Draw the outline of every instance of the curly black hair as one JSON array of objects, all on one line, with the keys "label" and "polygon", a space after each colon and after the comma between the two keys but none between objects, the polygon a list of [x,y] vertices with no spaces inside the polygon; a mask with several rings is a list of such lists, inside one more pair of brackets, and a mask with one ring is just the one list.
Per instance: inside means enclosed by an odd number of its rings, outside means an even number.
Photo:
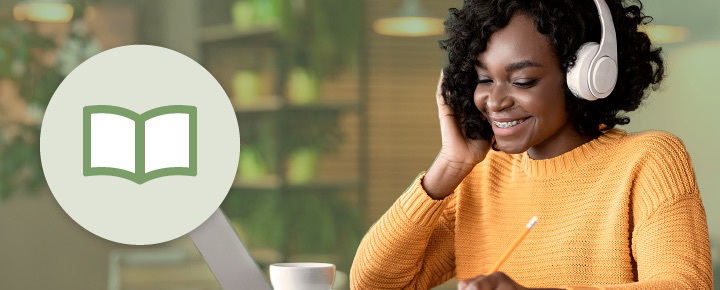
[{"label": "curly black hair", "polygon": [[[478,64],[477,56],[486,50],[491,35],[507,25],[514,13],[523,13],[533,18],[537,31],[547,37],[559,59],[561,69],[566,73],[576,60],[576,52],[584,42],[600,42],[601,30],[597,9],[593,0],[466,0],[462,9],[451,8],[449,17],[445,22],[446,39],[439,41],[440,47],[448,52],[448,64],[444,69],[444,82],[442,86],[445,101],[460,120],[466,136],[471,139],[482,138],[488,140],[492,137],[492,129],[474,104],[473,97],[478,77],[474,67]],[[605,130],[629,123],[629,118],[620,114],[621,111],[630,112],[638,108],[645,96],[648,88],[657,89],[664,76],[664,64],[661,55],[662,48],[652,46],[650,38],[638,28],[651,22],[653,18],[642,13],[642,3],[638,0],[633,4],[623,5],[622,0],[605,0],[611,12],[617,36],[618,50],[618,81],[613,91],[608,97],[594,101],[589,101],[575,97],[565,83],[566,109],[578,132],[583,135],[598,136]]]}]

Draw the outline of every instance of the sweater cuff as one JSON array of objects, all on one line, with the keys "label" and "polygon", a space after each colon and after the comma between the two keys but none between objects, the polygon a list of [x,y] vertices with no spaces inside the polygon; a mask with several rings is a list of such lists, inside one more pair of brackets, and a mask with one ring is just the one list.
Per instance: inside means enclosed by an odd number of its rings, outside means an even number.
[{"label": "sweater cuff", "polygon": [[454,192],[446,197],[442,200],[436,200],[429,196],[422,186],[422,181],[425,176],[425,172],[422,172],[401,196],[398,200],[398,205],[409,219],[416,224],[422,227],[434,227],[437,221],[442,214],[450,197]]}]

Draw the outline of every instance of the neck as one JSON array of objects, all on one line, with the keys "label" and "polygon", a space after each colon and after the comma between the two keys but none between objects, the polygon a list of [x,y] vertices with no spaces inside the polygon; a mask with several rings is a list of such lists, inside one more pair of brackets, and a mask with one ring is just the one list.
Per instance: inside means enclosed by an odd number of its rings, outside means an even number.
[{"label": "neck", "polygon": [[572,122],[568,120],[562,128],[553,135],[542,142],[528,149],[528,153],[529,157],[535,160],[549,159],[550,158],[556,157],[588,142],[598,137],[596,136],[589,136],[578,133]]}]

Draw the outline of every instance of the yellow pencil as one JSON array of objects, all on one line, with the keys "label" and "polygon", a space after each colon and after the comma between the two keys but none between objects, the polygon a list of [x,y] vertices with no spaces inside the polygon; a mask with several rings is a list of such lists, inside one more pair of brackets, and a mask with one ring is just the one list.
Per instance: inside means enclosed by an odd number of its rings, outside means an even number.
[{"label": "yellow pencil", "polygon": [[533,216],[529,222],[527,223],[526,228],[522,233],[513,243],[510,247],[505,253],[496,263],[488,275],[499,270],[500,267],[507,259],[520,243],[528,234],[538,220],[537,216]]}]

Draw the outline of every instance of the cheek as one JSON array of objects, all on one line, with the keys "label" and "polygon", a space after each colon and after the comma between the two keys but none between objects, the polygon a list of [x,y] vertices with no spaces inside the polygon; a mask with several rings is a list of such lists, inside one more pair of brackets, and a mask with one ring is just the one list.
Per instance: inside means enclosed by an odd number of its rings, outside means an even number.
[{"label": "cheek", "polygon": [[544,90],[527,99],[525,106],[526,110],[537,117],[543,125],[553,128],[565,123],[568,117],[568,115],[565,107],[566,105],[564,90],[552,89],[548,90]]},{"label": "cheek", "polygon": [[566,103],[566,99],[564,87],[564,83],[560,83],[555,86],[547,90],[547,101],[545,102],[546,106],[546,110],[563,119],[567,118]]},{"label": "cheek", "polygon": [[522,102],[526,109],[530,112],[537,115],[543,115],[546,117],[551,117],[558,118],[566,115],[565,104],[566,103],[565,99],[564,82],[560,79],[555,79],[539,86],[528,92],[527,93],[528,96],[523,98]]}]

